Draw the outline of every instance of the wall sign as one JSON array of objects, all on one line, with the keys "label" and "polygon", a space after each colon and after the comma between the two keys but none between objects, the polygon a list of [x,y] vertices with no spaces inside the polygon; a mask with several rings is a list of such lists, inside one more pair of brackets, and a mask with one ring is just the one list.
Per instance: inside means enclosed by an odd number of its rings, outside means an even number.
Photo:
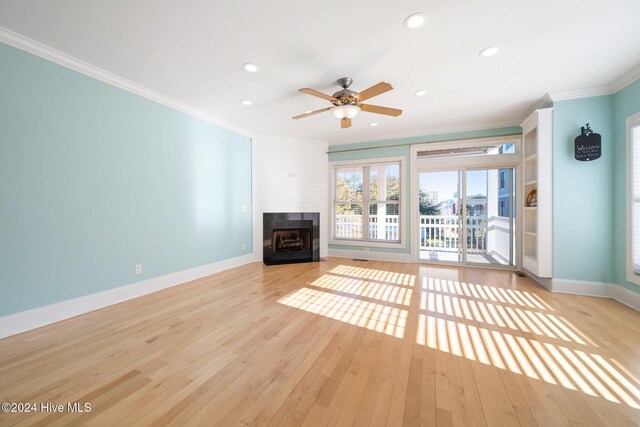
[{"label": "wall sign", "polygon": [[575,138],[575,159],[581,161],[589,161],[597,159],[601,157],[601,135],[593,132],[587,123],[585,127],[581,127],[581,134]]}]

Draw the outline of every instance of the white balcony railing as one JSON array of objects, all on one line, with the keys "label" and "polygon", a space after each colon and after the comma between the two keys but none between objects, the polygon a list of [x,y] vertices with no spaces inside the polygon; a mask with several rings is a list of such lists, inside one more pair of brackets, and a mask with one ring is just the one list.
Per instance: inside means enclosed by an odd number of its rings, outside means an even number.
[{"label": "white balcony railing", "polygon": [[[456,215],[420,215],[420,250],[436,250],[440,251],[445,250],[457,251],[459,246],[460,234],[460,218]],[[467,250],[478,252],[486,252],[486,216],[468,216],[466,220],[467,222]]]},{"label": "white balcony railing", "polygon": [[[420,250],[457,251],[460,237],[459,217],[455,215],[420,215]],[[388,215],[384,217],[384,225],[379,224],[377,215],[370,215],[369,220],[369,240],[399,240],[399,224],[397,215]],[[486,216],[468,216],[467,221],[467,249],[478,252],[486,252]],[[336,238],[343,239],[362,239],[362,217],[358,215],[336,215]]]},{"label": "white balcony railing", "polygon": [[[369,234],[368,239],[373,240],[399,240],[399,215],[388,215],[384,217],[384,225],[378,224],[378,216],[372,214],[369,218]],[[358,215],[336,215],[336,237],[342,239],[362,239],[362,216]]]}]

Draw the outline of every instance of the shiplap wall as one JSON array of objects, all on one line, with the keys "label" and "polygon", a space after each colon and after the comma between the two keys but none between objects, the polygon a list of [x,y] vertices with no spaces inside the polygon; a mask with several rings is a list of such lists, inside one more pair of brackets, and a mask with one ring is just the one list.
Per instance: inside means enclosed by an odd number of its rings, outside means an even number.
[{"label": "shiplap wall", "polygon": [[327,141],[267,136],[257,136],[252,139],[253,180],[253,252],[257,260],[262,260],[262,212],[320,212],[320,256],[326,256],[328,249],[328,207],[329,203],[328,186],[328,146]]}]

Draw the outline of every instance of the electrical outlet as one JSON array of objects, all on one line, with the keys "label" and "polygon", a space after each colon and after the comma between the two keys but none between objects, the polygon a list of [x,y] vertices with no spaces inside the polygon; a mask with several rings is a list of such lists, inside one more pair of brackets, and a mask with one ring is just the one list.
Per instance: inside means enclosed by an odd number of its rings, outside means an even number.
[{"label": "electrical outlet", "polygon": [[142,264],[136,264],[135,269],[135,274],[137,275],[142,274]]},{"label": "electrical outlet", "polygon": [[241,251],[242,249],[244,251],[246,246],[245,243],[242,243],[241,247]]},{"label": "electrical outlet", "polygon": [[246,213],[247,211],[247,206],[242,206],[241,211],[242,213]]}]

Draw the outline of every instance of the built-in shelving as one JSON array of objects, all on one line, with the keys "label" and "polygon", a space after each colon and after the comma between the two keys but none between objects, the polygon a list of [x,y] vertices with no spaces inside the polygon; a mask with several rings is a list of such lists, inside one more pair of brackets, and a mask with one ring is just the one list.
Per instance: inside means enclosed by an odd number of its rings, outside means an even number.
[{"label": "built-in shelving", "polygon": [[[521,126],[523,130],[523,162],[522,166],[523,180],[523,191],[521,201],[524,207],[523,234],[523,267],[529,272],[539,277],[548,278],[552,277],[552,213],[551,209],[552,191],[552,108],[536,110]],[[534,190],[536,194],[536,206],[527,206],[527,198]]]}]

